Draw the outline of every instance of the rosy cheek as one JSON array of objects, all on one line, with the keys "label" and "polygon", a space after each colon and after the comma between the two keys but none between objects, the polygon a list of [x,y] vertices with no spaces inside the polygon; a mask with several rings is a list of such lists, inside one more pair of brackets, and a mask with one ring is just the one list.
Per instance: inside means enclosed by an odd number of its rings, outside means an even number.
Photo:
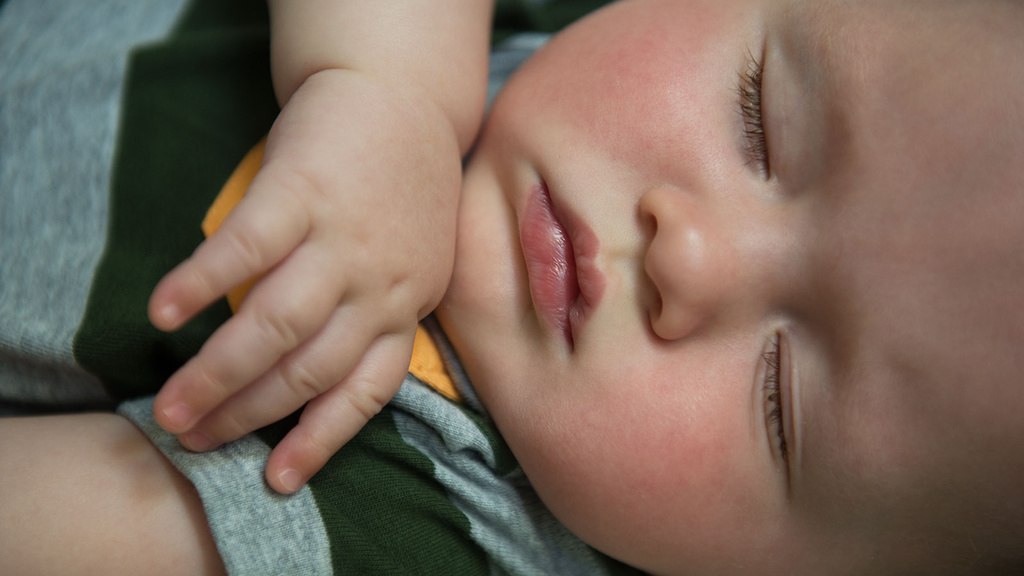
[{"label": "rosy cheek", "polygon": [[546,412],[528,434],[510,440],[524,467],[544,500],[564,523],[586,541],[607,552],[627,554],[650,547],[677,548],[683,536],[688,542],[716,541],[715,520],[721,508],[736,499],[735,475],[731,470],[736,439],[735,419],[720,416],[714,405],[696,406],[690,399],[671,390],[645,390],[636,383],[656,381],[653,375],[633,375],[633,379],[590,389],[588,397],[552,398]]}]

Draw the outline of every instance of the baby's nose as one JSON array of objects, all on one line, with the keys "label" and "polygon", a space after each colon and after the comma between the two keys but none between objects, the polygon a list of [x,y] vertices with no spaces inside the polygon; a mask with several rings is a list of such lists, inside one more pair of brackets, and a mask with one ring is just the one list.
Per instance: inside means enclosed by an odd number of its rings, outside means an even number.
[{"label": "baby's nose", "polygon": [[730,300],[739,284],[739,271],[735,250],[716,223],[715,217],[701,203],[701,199],[675,188],[659,187],[645,193],[640,200],[640,217],[647,222],[652,236],[644,259],[645,271],[656,289],[658,301],[650,307],[649,313],[654,332],[665,340],[676,340],[691,334],[713,319]]}]

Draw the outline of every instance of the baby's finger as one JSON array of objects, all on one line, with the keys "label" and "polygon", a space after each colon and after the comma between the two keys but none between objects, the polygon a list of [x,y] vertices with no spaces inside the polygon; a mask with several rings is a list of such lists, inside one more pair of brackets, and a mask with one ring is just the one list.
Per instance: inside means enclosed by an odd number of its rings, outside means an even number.
[{"label": "baby's finger", "polygon": [[331,317],[343,289],[340,282],[325,275],[323,257],[316,249],[307,249],[298,250],[271,274],[259,282],[243,303],[239,313],[217,330],[204,345],[197,356],[191,359],[165,383],[154,402],[154,415],[158,423],[169,432],[180,434],[190,429],[210,411],[259,377],[318,330]]},{"label": "baby's finger", "polygon": [[182,438],[183,445],[194,450],[204,450],[237,439],[252,431],[277,421],[295,411],[345,378],[360,361],[378,331],[366,330],[368,311],[366,306],[345,305],[335,311],[328,323],[300,347],[283,358],[268,371],[251,384],[221,404]]},{"label": "baby's finger", "polygon": [[361,430],[365,425],[397,392],[406,374],[412,349],[413,335],[402,333],[382,336],[375,341],[359,365],[349,377],[308,404],[304,410],[298,423],[273,450],[267,464],[266,477],[272,488],[281,493],[293,493],[308,481],[338,450]]},{"label": "baby's finger", "polygon": [[231,213],[220,228],[195,251],[192,256],[177,266],[158,283],[149,302],[149,316],[154,325],[163,330],[175,330],[194,315],[233,288],[273,267],[292,251],[310,231],[310,219],[302,203],[293,195],[275,185],[271,177],[261,173],[253,182],[246,196]]}]

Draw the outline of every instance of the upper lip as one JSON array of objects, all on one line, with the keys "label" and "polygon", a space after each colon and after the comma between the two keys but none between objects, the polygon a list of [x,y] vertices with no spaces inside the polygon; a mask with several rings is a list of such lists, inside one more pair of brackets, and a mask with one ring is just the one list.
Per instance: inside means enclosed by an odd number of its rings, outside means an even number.
[{"label": "upper lip", "polygon": [[604,290],[604,278],[596,263],[599,242],[592,229],[578,216],[559,202],[549,191],[546,182],[542,181],[531,188],[520,226],[520,235],[529,278],[531,294],[534,304],[543,321],[563,335],[572,350],[591,311],[596,308]]}]

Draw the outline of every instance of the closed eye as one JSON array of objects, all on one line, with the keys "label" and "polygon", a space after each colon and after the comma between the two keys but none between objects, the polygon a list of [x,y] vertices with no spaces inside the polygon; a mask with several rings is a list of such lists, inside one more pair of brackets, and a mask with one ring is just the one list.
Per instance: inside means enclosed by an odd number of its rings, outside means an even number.
[{"label": "closed eye", "polygon": [[787,464],[789,459],[788,446],[783,423],[783,412],[781,394],[781,386],[780,335],[776,334],[772,339],[763,355],[765,366],[764,379],[762,384],[765,401],[766,422],[769,430],[776,438],[772,439],[778,448],[782,460]]},{"label": "closed eye", "polygon": [[748,50],[747,63],[744,70],[739,76],[739,85],[738,89],[740,112],[743,119],[744,149],[748,162],[757,166],[766,180],[771,176],[766,134],[764,128],[762,102],[762,89],[764,70],[764,61],[763,56],[759,58]]}]

